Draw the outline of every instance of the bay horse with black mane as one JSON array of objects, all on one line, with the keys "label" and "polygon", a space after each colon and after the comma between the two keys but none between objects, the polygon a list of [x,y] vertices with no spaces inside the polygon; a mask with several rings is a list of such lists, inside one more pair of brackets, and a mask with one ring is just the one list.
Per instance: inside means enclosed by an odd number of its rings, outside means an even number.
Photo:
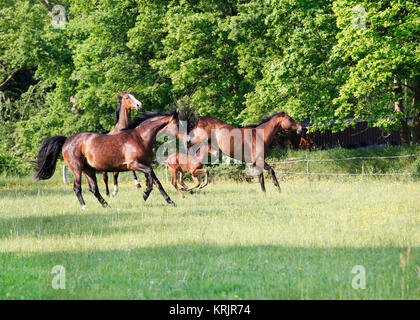
[{"label": "bay horse with black mane", "polygon": [[[115,135],[121,132],[125,128],[129,125],[130,120],[130,116],[131,110],[141,110],[142,104],[132,95],[130,90],[130,92],[123,92],[118,94],[118,106],[115,113],[115,119],[114,121],[115,125],[114,129],[109,132],[108,135]],[[113,172],[114,184],[114,189],[111,196],[116,196],[118,189],[118,180],[119,172]],[[105,185],[106,191],[106,195],[109,196],[108,179],[107,172],[103,171],[103,178]],[[137,178],[135,171],[132,171],[135,184],[139,189],[141,186]]]},{"label": "bay horse with black mane", "polygon": [[258,175],[262,191],[265,192],[265,186],[263,173],[263,169],[267,170],[271,176],[276,187],[280,190],[280,186],[273,170],[265,161],[267,151],[275,135],[280,129],[300,135],[303,127],[284,112],[278,112],[268,116],[264,117],[258,123],[239,128],[234,127],[214,117],[196,115],[189,119],[188,147],[201,142],[211,143],[211,148],[215,150],[219,150],[225,155],[243,162],[249,163],[257,167]]},{"label": "bay horse with black mane", "polygon": [[110,207],[99,192],[95,171],[119,172],[133,170],[145,173],[148,186],[143,194],[144,201],[147,199],[155,184],[168,204],[175,205],[163,188],[151,167],[153,156],[153,145],[160,130],[164,131],[169,135],[179,138],[178,123],[178,110],[164,112],[145,112],[138,118],[134,119],[130,125],[120,133],[115,135],[100,134],[87,132],[80,132],[70,137],[58,136],[51,137],[43,141],[39,150],[37,162],[33,178],[37,180],[50,178],[54,173],[58,156],[62,151],[65,161],[74,174],[74,191],[83,209],[87,208],[81,193],[81,179],[82,173],[86,176],[90,190],[104,207]]}]

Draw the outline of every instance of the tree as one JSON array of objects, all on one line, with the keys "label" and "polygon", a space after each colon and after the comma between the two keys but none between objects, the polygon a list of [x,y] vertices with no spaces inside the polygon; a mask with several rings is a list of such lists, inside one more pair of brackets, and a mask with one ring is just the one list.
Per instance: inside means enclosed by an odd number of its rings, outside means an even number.
[{"label": "tree", "polygon": [[[420,48],[419,43],[420,7],[417,1],[400,1],[396,0],[366,1],[338,0],[334,3],[334,11],[337,16],[337,21],[340,31],[337,36],[338,41],[333,50],[333,56],[336,61],[340,61],[346,72],[344,85],[340,89],[340,96],[336,101],[339,107],[336,111],[336,117],[341,118],[349,116],[370,120],[373,125],[389,130],[396,127],[401,128],[401,138],[407,143],[407,126],[406,117],[410,114],[418,114],[418,107],[403,104],[403,88],[406,87],[415,92],[414,86],[410,85],[420,74]],[[415,120],[413,129],[416,133],[419,124]]]},{"label": "tree", "polygon": [[249,57],[256,57],[241,68],[253,82],[255,89],[246,95],[246,108],[240,116],[244,123],[255,121],[263,115],[274,111],[283,110],[300,120],[308,120],[313,123],[313,130],[326,127],[334,118],[335,107],[332,100],[338,95],[337,84],[339,80],[336,69],[336,64],[329,62],[329,56],[337,34],[336,20],[331,8],[331,1],[275,0],[270,1],[255,1],[241,7],[241,14],[235,20],[235,29],[244,29],[243,33],[235,32],[238,48],[239,61],[245,61]]}]

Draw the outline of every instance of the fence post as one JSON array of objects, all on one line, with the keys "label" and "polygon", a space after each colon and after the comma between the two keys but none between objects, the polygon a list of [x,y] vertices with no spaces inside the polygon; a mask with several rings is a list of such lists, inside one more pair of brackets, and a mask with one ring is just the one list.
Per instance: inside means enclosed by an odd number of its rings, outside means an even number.
[{"label": "fence post", "polygon": [[63,165],[63,183],[66,184],[68,183],[68,169],[67,165]]},{"label": "fence post", "polygon": [[309,162],[307,159],[306,164],[307,162],[306,168],[307,174],[307,178],[309,178]]},{"label": "fence post", "polygon": [[366,160],[362,159],[362,179],[364,177],[365,165],[365,161]]}]

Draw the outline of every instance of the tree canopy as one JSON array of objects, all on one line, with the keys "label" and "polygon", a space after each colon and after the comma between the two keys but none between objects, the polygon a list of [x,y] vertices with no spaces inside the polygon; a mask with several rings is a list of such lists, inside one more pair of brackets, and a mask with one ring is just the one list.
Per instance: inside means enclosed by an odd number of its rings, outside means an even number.
[{"label": "tree canopy", "polygon": [[106,132],[112,128],[117,93],[131,89],[147,110],[168,108],[174,100],[186,96],[202,115],[212,115],[234,125],[245,125],[275,111],[283,110],[298,120],[311,123],[310,130],[340,130],[353,123],[343,119],[363,119],[384,130],[399,129],[410,135],[406,117],[413,117],[412,141],[420,144],[420,45],[420,7],[417,1],[381,0],[377,1],[327,0],[65,0],[3,0],[0,5],[0,152],[22,157],[33,157],[41,140],[54,134],[70,135],[80,131]]}]

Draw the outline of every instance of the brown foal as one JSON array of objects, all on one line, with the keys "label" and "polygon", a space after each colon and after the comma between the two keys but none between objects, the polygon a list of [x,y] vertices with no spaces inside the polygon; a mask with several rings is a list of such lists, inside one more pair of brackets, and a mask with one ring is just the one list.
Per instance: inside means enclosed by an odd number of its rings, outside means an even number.
[{"label": "brown foal", "polygon": [[[180,153],[174,153],[169,156],[166,161],[167,165],[171,170],[172,176],[171,182],[182,198],[184,198],[184,194],[180,190],[189,192],[192,194],[192,190],[198,188],[203,189],[208,183],[208,175],[209,173],[207,169],[202,169],[202,163],[204,159],[211,152],[210,145],[205,148],[203,144],[194,156],[192,155]],[[191,175],[195,183],[191,188],[184,184],[182,176],[183,176],[183,173],[187,173]],[[205,175],[204,183],[200,186],[200,181],[197,176],[197,175],[201,173]],[[178,182],[183,188],[179,189],[177,183]]]}]

